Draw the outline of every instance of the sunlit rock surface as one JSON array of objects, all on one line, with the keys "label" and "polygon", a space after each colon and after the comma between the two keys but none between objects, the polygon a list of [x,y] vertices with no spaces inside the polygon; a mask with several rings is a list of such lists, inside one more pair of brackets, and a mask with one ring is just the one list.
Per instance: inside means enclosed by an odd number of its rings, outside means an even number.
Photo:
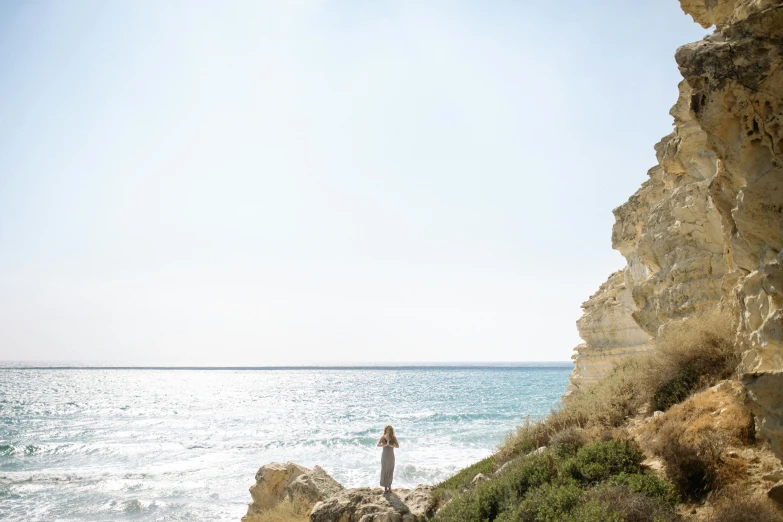
[{"label": "sunlit rock surface", "polygon": [[434,515],[435,505],[432,498],[433,486],[420,485],[413,489],[395,489],[390,493],[384,493],[381,488],[356,488],[346,489],[318,466],[310,469],[291,462],[266,464],[259,469],[255,477],[255,483],[249,490],[252,498],[242,522],[268,521],[276,516],[272,510],[282,502],[293,502],[305,505],[310,509],[309,520],[313,522],[424,522]]},{"label": "sunlit rock surface", "polygon": [[395,489],[392,493],[384,494],[381,488],[358,488],[346,489],[334,496],[315,505],[310,515],[310,522],[424,522],[431,519],[434,514],[434,504],[432,498],[433,486],[419,486],[412,490],[406,489]]},{"label": "sunlit rock surface", "polygon": [[642,352],[651,348],[650,337],[633,319],[631,315],[635,309],[630,290],[625,281],[629,276],[628,269],[612,274],[609,278],[589,300],[582,304],[583,315],[577,323],[580,335],[585,342],[577,347],[574,357],[575,368],[572,374],[569,390],[573,391],[583,386],[589,386],[610,372],[616,363],[629,354]]},{"label": "sunlit rock surface", "polygon": [[253,501],[249,504],[247,514],[242,518],[242,522],[255,522],[264,512],[273,508],[279,503],[285,501],[296,501],[303,502],[313,505],[322,500],[343,490],[343,486],[336,481],[321,468],[316,465],[312,470],[294,463],[268,463],[259,469],[255,477],[256,482],[249,490]]},{"label": "sunlit rock surface", "polygon": [[[703,309],[719,306],[736,312],[739,324],[738,341],[745,352],[740,369],[750,405],[778,457],[783,457],[783,204],[783,75],[783,0],[680,0],[683,10],[704,27],[717,26],[714,34],[678,49],[675,57],[684,80],[679,87],[679,97],[671,111],[675,130],[655,145],[658,163],[648,172],[649,180],[623,205],[614,210],[616,221],[612,234],[613,246],[627,259],[626,269],[613,275],[583,306],[584,314],[577,324],[585,343],[577,347],[571,390],[589,385],[629,354],[654,346],[659,331],[668,322],[687,317]],[[649,335],[644,341],[638,331]]]}]

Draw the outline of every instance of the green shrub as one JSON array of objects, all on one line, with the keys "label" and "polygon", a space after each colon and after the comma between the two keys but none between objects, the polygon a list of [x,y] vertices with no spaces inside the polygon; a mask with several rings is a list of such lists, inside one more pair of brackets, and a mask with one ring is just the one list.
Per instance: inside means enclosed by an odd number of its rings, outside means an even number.
[{"label": "green shrub", "polygon": [[611,478],[608,482],[609,485],[622,485],[626,486],[633,492],[643,494],[648,497],[657,499],[674,507],[679,501],[679,495],[674,484],[666,480],[661,479],[651,472],[629,474],[622,473]]},{"label": "green shrub", "polygon": [[507,510],[512,506],[530,490],[555,481],[558,479],[556,460],[551,456],[545,453],[537,455],[533,455],[513,464],[503,475],[481,483],[447,504],[438,513],[437,520],[447,522],[482,522],[488,520],[492,521],[503,511]]},{"label": "green shrub", "polygon": [[469,499],[467,495],[456,497],[438,511],[435,520],[442,522],[483,522],[487,519],[481,517],[481,513],[479,504]]},{"label": "green shrub", "polygon": [[482,482],[465,494],[457,497],[442,508],[438,513],[437,520],[445,522],[481,522],[495,519],[501,511],[515,496],[510,490],[507,480],[503,478]]},{"label": "green shrub", "polygon": [[588,499],[572,511],[568,517],[563,518],[563,522],[624,522],[622,516],[613,509],[608,503],[599,501],[594,499]]},{"label": "green shrub", "polygon": [[482,473],[489,476],[495,472],[497,468],[497,461],[494,456],[490,456],[468,467],[461,470],[454,475],[437,485],[435,490],[456,491],[461,491],[471,485],[473,479],[477,474]]},{"label": "green shrub", "polygon": [[611,476],[623,473],[630,474],[641,472],[641,463],[645,457],[635,442],[611,440],[604,442],[596,442],[585,446],[578,450],[576,456],[565,464],[562,469],[572,477],[577,480],[584,483],[592,483],[607,479]]},{"label": "green shrub", "polygon": [[574,483],[567,484],[545,484],[528,492],[519,504],[498,516],[497,522],[509,522],[513,521],[526,522],[559,522],[572,511],[575,507],[579,505],[583,497],[583,491]]},{"label": "green shrub", "polygon": [[501,479],[507,483],[516,497],[522,497],[529,490],[553,481],[557,479],[558,475],[558,464],[556,459],[547,452],[539,454],[530,456],[522,459],[521,463],[513,465],[508,471],[504,473]]},{"label": "green shrub", "polygon": [[[622,520],[622,515],[642,511],[667,514],[672,510],[673,486],[643,471],[640,465],[644,457],[635,442],[611,440],[587,444],[577,450],[574,456],[552,449],[514,461],[502,475],[477,485],[444,506],[435,519],[443,522],[530,521]],[[624,504],[610,493],[620,491],[631,500]],[[602,489],[591,487],[600,482]],[[662,522],[670,519],[661,515]],[[578,512],[583,518],[574,518]]]}]

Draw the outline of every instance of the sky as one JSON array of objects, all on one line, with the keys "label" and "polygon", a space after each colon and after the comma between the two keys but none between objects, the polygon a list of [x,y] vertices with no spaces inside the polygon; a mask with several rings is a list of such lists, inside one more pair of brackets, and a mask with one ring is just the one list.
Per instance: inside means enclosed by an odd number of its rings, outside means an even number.
[{"label": "sky", "polygon": [[0,360],[173,365],[247,365],[510,361],[567,361],[580,340],[575,324],[581,305],[624,260],[611,246],[612,209],[625,202],[655,163],[653,145],[671,130],[670,110],[680,79],[673,56],[676,47],[707,35],[673,0],[600,1],[444,0],[346,1],[314,0],[244,1],[10,1],[0,3]]}]

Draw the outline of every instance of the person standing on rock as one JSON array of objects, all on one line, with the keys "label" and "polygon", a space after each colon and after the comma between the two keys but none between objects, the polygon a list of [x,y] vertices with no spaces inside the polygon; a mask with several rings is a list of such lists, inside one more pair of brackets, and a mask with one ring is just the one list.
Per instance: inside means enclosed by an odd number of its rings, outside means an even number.
[{"label": "person standing on rock", "polygon": [[398,442],[391,425],[385,426],[383,435],[376,446],[384,448],[381,459],[381,467],[380,484],[384,489],[384,493],[391,493],[391,488],[393,477],[395,463],[394,448],[399,448]]}]

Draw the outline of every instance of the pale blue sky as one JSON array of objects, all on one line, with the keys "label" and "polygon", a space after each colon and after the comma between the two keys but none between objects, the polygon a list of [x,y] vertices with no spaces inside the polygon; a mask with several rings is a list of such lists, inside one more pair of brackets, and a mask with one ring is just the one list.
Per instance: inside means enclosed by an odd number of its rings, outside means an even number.
[{"label": "pale blue sky", "polygon": [[575,325],[581,303],[624,261],[609,245],[614,209],[639,187],[654,162],[653,144],[671,130],[670,109],[680,80],[673,57],[676,47],[707,34],[680,11],[677,0],[552,1],[334,1],[322,0],[199,2],[97,1],[3,2],[0,6],[0,360],[60,360],[168,364],[262,364],[374,361],[504,361],[567,360],[579,340]]}]

